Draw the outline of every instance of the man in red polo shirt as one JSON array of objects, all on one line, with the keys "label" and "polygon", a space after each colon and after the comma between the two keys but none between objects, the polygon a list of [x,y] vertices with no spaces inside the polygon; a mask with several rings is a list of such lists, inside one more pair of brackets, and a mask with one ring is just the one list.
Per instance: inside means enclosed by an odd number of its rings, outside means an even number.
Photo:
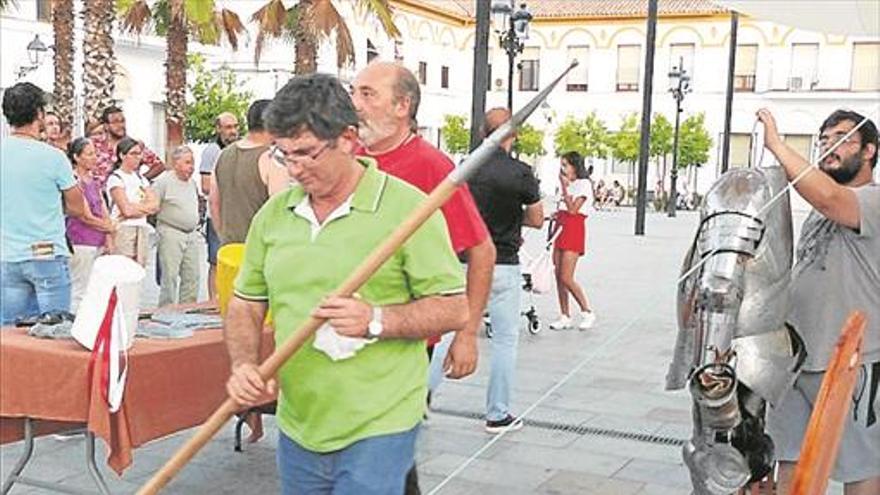
[{"label": "man in red polo shirt", "polygon": [[[378,62],[370,65],[358,74],[353,84],[352,97],[360,119],[360,135],[364,148],[361,153],[377,160],[380,169],[417,187],[429,194],[453,169],[454,165],[448,157],[417,135],[416,116],[420,99],[420,88],[418,82],[410,71],[397,64]],[[454,249],[467,263],[467,291],[471,320],[464,330],[455,334],[443,367],[448,378],[462,378],[474,372],[477,362],[477,334],[490,289],[495,257],[495,248],[467,186],[463,185],[442,208]]]}]

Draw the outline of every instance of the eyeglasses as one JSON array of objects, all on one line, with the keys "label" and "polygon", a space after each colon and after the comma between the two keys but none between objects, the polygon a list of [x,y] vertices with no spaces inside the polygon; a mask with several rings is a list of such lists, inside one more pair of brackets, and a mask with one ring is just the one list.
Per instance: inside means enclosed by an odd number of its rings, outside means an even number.
[{"label": "eyeglasses", "polygon": [[821,135],[817,141],[817,146],[820,148],[829,148],[839,143],[842,145],[858,143],[858,134],[855,133],[844,139],[845,133],[836,133],[830,136],[826,135]]},{"label": "eyeglasses", "polygon": [[286,151],[277,146],[273,146],[271,150],[271,154],[274,160],[279,164],[283,166],[300,163],[305,161],[310,162],[317,160],[321,154],[330,147],[331,142],[327,141],[315,151],[310,153],[302,150],[292,151]]}]

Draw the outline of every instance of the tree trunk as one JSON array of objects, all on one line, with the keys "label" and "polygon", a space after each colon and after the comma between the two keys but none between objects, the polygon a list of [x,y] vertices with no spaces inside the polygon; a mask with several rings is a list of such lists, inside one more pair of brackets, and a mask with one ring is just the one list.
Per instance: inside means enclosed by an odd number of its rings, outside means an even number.
[{"label": "tree trunk", "polygon": [[317,44],[313,35],[303,26],[307,22],[308,13],[311,8],[312,0],[300,0],[299,5],[299,23],[294,37],[295,41],[295,57],[294,74],[299,75],[313,73],[317,71]]},{"label": "tree trunk", "polygon": [[299,30],[295,37],[295,60],[294,73],[298,75],[313,73],[317,71],[317,47],[312,37]]},{"label": "tree trunk", "polygon": [[[183,143],[183,133],[186,110],[186,81],[188,36],[185,16],[183,9],[182,0],[176,0],[171,3],[171,17],[166,39],[167,52],[166,67],[166,107],[165,111],[166,123],[166,158],[170,158],[170,154],[175,148]],[[171,163],[167,159],[165,163]]]},{"label": "tree trunk", "polygon": [[72,131],[74,120],[74,89],[73,68],[74,52],[73,43],[74,11],[73,0],[55,0],[52,9],[52,20],[54,36],[54,93],[53,110],[58,116],[63,126],[68,132]]},{"label": "tree trunk", "polygon": [[114,42],[112,36],[112,31],[115,12],[114,0],[86,0],[84,10],[84,38],[83,42],[84,64],[83,80],[84,98],[84,115],[87,120],[98,120],[103,110],[114,104],[115,80],[116,64],[114,54]]}]

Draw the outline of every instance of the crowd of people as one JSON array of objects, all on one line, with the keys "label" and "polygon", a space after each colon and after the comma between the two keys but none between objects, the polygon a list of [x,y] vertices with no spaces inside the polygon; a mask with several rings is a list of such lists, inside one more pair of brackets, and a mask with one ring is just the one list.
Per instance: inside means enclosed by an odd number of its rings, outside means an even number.
[{"label": "crowd of people", "polygon": [[[127,132],[122,110],[108,107],[99,122],[70,142],[57,118],[46,112],[45,94],[33,84],[20,83],[4,91],[3,112],[13,131],[2,143],[2,324],[48,312],[76,310],[95,258],[105,252],[126,256],[143,265],[149,260],[151,231],[156,231],[161,305],[194,302],[200,282],[200,210],[207,210],[207,245],[211,293],[219,245],[244,243],[244,256],[224,323],[224,337],[232,364],[227,393],[245,409],[278,398],[278,465],[283,493],[418,494],[414,444],[431,393],[445,377],[455,379],[472,375],[478,363],[477,335],[486,309],[492,325],[484,428],[491,434],[522,428],[523,421],[512,409],[520,323],[521,272],[519,254],[522,227],[543,228],[546,216],[532,168],[510,155],[515,136],[509,136],[478,171],[352,296],[327,296],[455,169],[448,157],[417,135],[420,85],[412,73],[396,63],[373,62],[355,76],[350,92],[333,76],[315,74],[294,77],[270,100],[256,100],[247,111],[247,134],[239,139],[237,117],[224,113],[216,116],[216,139],[203,151],[196,182],[193,151],[185,145],[170,151],[170,167]],[[803,196],[818,208],[801,250],[818,256],[812,237],[823,231],[822,243],[834,237],[836,256],[800,263],[795,282],[809,285],[794,294],[801,311],[815,295],[807,289],[823,286],[830,263],[839,282],[855,269],[863,280],[861,296],[877,315],[880,194],[869,173],[876,162],[876,128],[873,135],[860,133],[861,147],[827,165],[828,174],[814,174],[797,185]],[[594,185],[581,156],[568,152],[561,157],[559,204],[552,220],[559,230],[553,253],[560,314],[552,329],[593,328],[597,315],[573,273],[586,252],[589,218],[595,209],[623,201],[623,186]],[[277,343],[286,340],[310,315],[326,321],[313,340],[290,359],[273,379],[263,380],[258,371],[262,323],[271,310]],[[847,480],[878,476],[878,427],[854,419],[850,455],[861,456]],[[777,136],[771,115],[763,113],[768,146],[792,177],[807,165]],[[852,126],[857,117],[844,115],[822,129],[829,142]],[[485,115],[484,137],[511,118],[507,109],[492,109]],[[800,428],[785,430],[784,462],[796,459]],[[876,381],[878,344],[875,322],[864,347]],[[807,339],[808,352],[826,355],[828,338]],[[811,305],[839,313],[846,306],[843,289],[836,305]],[[816,376],[807,376],[797,385],[815,391]],[[801,322],[827,321],[807,311],[796,319]],[[807,418],[811,404],[789,404]],[[822,374],[822,362],[811,362],[811,372]],[[837,167],[855,171],[849,175],[835,173]],[[816,327],[811,334],[824,335],[830,330]],[[572,314],[570,297],[580,311]]]}]

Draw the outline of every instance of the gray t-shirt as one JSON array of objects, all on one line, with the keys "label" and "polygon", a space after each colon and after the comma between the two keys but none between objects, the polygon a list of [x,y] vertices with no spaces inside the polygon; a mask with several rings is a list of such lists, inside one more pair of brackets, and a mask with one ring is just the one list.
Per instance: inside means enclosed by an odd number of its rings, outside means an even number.
[{"label": "gray t-shirt", "polygon": [[[206,145],[201,154],[201,159],[199,169],[199,173],[202,175],[212,175],[216,166],[217,161],[222,150],[220,145],[216,140]],[[210,218],[210,207],[206,211],[207,218]]]},{"label": "gray t-shirt", "polygon": [[181,231],[190,232],[197,228],[199,223],[198,186],[194,180],[183,181],[178,178],[174,172],[169,170],[164,173],[152,184],[159,200],[160,208],[157,214],[157,221],[159,225],[165,224]]},{"label": "gray t-shirt", "polygon": [[199,169],[199,173],[205,175],[209,175],[213,173],[216,163],[221,151],[219,144],[215,141],[208,144],[203,150],[201,154],[201,159]]},{"label": "gray t-shirt", "polygon": [[860,229],[854,230],[837,224],[813,210],[804,223],[797,250],[797,258],[792,277],[792,305],[789,321],[804,339],[808,355],[803,368],[808,371],[821,371],[826,369],[847,317],[852,310],[864,312],[868,320],[863,343],[863,363],[880,362],[880,184],[869,184],[854,189],[860,206]]}]

